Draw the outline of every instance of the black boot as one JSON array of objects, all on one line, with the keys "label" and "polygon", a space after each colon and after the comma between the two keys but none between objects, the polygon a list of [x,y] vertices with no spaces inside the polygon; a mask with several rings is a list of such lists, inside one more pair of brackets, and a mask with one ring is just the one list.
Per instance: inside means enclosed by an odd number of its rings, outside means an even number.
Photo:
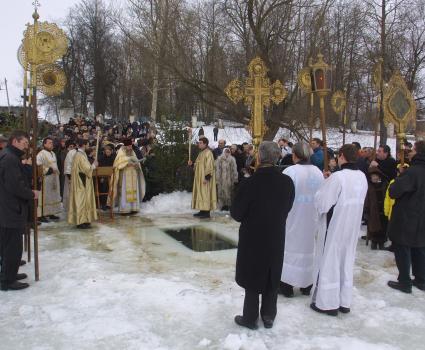
[{"label": "black boot", "polygon": [[201,215],[197,216],[200,218],[210,218],[210,211],[201,211]]},{"label": "black boot", "polygon": [[193,214],[194,217],[200,217],[202,215],[202,211],[198,211],[200,212]]},{"label": "black boot", "polygon": [[305,288],[300,288],[301,293],[306,296],[309,296],[313,285],[311,285]]},{"label": "black boot", "polygon": [[10,290],[19,290],[24,289],[29,287],[29,284],[16,281],[12,283],[2,283],[1,286],[1,290],[5,291]]},{"label": "black boot", "polygon": [[310,305],[311,309],[319,313],[325,314],[331,316],[337,316],[338,314],[338,309],[326,310],[319,309],[315,304],[316,303],[311,303]]},{"label": "black boot", "polygon": [[45,217],[40,217],[39,220],[41,223],[49,223],[50,221]]},{"label": "black boot", "polygon": [[421,283],[416,281],[417,280],[413,280],[412,282],[415,287],[423,291],[425,291],[425,283]]},{"label": "black boot", "polygon": [[388,281],[387,285],[391,288],[395,289],[408,294],[412,293],[412,287],[407,285],[400,284],[400,282],[392,281]]},{"label": "black boot", "polygon": [[378,243],[377,242],[373,242],[372,240],[371,246],[371,250],[377,250],[378,248]]},{"label": "black boot", "polygon": [[269,328],[268,329],[273,327],[274,320],[270,318],[265,316],[266,317],[262,317],[262,320],[265,328]]},{"label": "black boot", "polygon": [[23,273],[19,273],[16,275],[16,279],[17,281],[20,280],[26,279],[28,277],[27,274]]},{"label": "black boot", "polygon": [[236,315],[234,319],[235,323],[243,327],[250,328],[248,329],[254,330],[258,329],[258,327],[257,322],[250,322],[245,319],[244,318],[244,317],[240,315]]},{"label": "black boot", "polygon": [[340,306],[339,309],[340,312],[345,314],[350,313],[351,309],[350,311],[350,308]]},{"label": "black boot", "polygon": [[54,220],[58,220],[61,219],[57,216],[55,215],[51,215],[50,214],[49,219]]},{"label": "black boot", "polygon": [[290,298],[294,296],[293,286],[290,285],[286,283],[282,282],[280,282],[279,287],[279,293],[288,298]]}]

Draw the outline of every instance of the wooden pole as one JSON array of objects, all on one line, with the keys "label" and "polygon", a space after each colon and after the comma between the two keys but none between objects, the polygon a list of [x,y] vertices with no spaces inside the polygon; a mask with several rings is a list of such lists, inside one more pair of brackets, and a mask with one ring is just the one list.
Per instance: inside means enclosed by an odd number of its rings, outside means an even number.
[{"label": "wooden pole", "polygon": [[325,113],[324,99],[325,95],[323,93],[319,93],[320,101],[320,117],[322,133],[323,148],[324,158],[324,171],[328,171],[329,169],[329,164],[327,146],[326,126]]},{"label": "wooden pole", "polygon": [[[33,99],[32,108],[33,144],[32,162],[33,166],[33,173],[34,183],[36,187],[37,181],[37,173],[36,152],[37,148],[38,128],[37,102],[36,89],[36,85],[34,81],[36,78],[36,70],[35,66],[32,70],[32,78],[31,76],[33,91],[32,97]],[[38,236],[37,213],[37,209],[38,203],[36,199],[34,202],[34,258],[35,276],[35,280],[39,282],[39,259],[38,252],[39,254],[38,241]]]},{"label": "wooden pole", "polygon": [[314,116],[314,93],[312,90],[310,93],[310,120],[309,141],[311,142],[313,138],[313,134]]}]

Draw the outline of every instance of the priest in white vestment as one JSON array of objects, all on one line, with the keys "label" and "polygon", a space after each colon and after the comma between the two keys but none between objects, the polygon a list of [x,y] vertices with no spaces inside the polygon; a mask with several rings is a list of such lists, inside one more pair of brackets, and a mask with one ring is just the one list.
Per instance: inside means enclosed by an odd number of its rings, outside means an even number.
[{"label": "priest in white vestment", "polygon": [[313,153],[313,151],[308,143],[301,142],[294,145],[292,152],[292,158],[295,165],[287,168],[282,173],[287,175],[292,179],[295,186],[295,200],[286,222],[286,230],[284,259],[280,287],[279,292],[288,298],[294,296],[293,286],[301,289],[302,294],[309,295],[313,282],[313,268],[315,239],[318,229],[318,217],[315,206],[314,197],[324,179],[322,172],[314,165],[310,164],[310,158]]},{"label": "priest in white vestment", "polygon": [[353,286],[353,270],[357,244],[359,236],[364,203],[368,185],[365,175],[356,167],[357,153],[355,146],[346,144],[340,150],[338,156],[338,163],[341,170],[333,173],[326,179],[316,194],[315,202],[319,218],[319,231],[316,244],[315,265],[315,276],[311,307],[315,311],[333,316],[337,315],[338,311],[344,313],[350,312]]},{"label": "priest in white vestment", "polygon": [[114,174],[112,187],[113,191],[113,198],[108,198],[108,204],[113,207],[117,207],[119,214],[133,214],[139,212],[140,208],[140,204],[144,198],[146,186],[144,176],[138,159],[132,147],[132,139],[126,139],[123,141],[124,145],[119,149],[113,165],[114,170]]},{"label": "priest in white vestment", "polygon": [[39,210],[38,210],[41,222],[49,222],[48,218],[54,220],[60,219],[55,215],[60,213],[62,208],[61,203],[59,171],[56,156],[53,150],[53,139],[48,137],[43,140],[43,149],[38,153],[36,158],[37,164],[42,170],[42,182],[41,193],[39,201]]}]

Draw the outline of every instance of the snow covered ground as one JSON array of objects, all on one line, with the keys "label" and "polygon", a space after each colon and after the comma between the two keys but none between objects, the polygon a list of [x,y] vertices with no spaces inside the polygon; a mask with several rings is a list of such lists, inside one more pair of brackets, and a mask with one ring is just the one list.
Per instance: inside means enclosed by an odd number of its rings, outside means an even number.
[{"label": "snow covered ground", "polygon": [[[249,133],[245,128],[226,127],[223,129],[219,129],[218,139],[225,139],[227,144],[227,145],[236,144],[241,144],[245,142],[251,143],[252,139]],[[356,141],[360,143],[362,147],[373,147],[374,143],[374,134],[370,131],[360,131],[356,134],[348,133],[346,135],[346,143],[350,143]],[[327,136],[328,138],[328,146],[334,149],[337,149],[342,146],[342,134],[337,128],[329,128]],[[205,136],[209,139],[211,147],[213,148],[217,147],[217,142],[213,141],[213,130],[214,126],[203,126]],[[297,141],[289,134],[289,130],[280,128],[275,137],[275,141],[283,137],[293,142]],[[394,154],[396,149],[396,139],[393,137],[389,138],[387,143],[391,148]],[[314,130],[313,137],[323,138],[320,130]],[[193,139],[198,140],[198,133],[199,129],[193,129]]]},{"label": "snow covered ground", "polygon": [[[406,295],[386,287],[387,280],[396,278],[396,270],[391,252],[384,251],[372,252],[359,240],[355,277],[354,300],[351,313],[333,318],[315,313],[309,309],[309,297],[298,295],[292,299],[278,298],[278,313],[274,328],[267,330],[262,327],[257,331],[249,331],[235,325],[232,318],[242,310],[243,290],[234,283],[235,250],[198,253],[192,251],[165,234],[162,229],[199,225],[237,241],[238,225],[223,212],[215,213],[213,220],[201,221],[191,216],[190,193],[176,193],[163,196],[146,205],[139,217],[117,217],[112,224],[106,217],[91,230],[79,231],[62,222],[43,226],[40,233],[40,282],[33,282],[33,263],[28,264],[20,270],[31,275],[31,287],[23,291],[0,293],[0,350],[115,349],[160,350],[291,350],[324,349],[372,350],[423,349],[425,341],[425,293],[414,288],[413,295]],[[179,207],[180,214],[171,214]]]}]

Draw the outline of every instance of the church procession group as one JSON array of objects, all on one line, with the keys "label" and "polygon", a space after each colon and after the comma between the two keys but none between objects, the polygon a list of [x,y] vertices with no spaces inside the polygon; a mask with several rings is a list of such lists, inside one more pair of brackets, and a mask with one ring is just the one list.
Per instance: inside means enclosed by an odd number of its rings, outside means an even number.
[{"label": "church procession group", "polygon": [[[246,290],[242,315],[235,316],[235,323],[256,330],[260,315],[265,327],[271,328],[277,313],[277,299],[279,293],[286,297],[293,297],[299,293],[311,296],[310,307],[317,312],[332,316],[350,313],[353,294],[353,268],[362,220],[367,223],[367,238],[373,249],[389,249],[393,251],[399,273],[398,281],[388,281],[388,287],[407,293],[412,293],[412,286],[425,291],[425,141],[417,141],[406,155],[406,165],[397,165],[388,146],[382,145],[374,152],[355,143],[342,146],[335,154],[329,153],[329,171],[324,171],[324,157],[320,139],[313,139],[311,143],[299,142],[294,145],[282,138],[279,142],[263,141],[256,152],[250,144],[226,146],[225,140],[217,140],[218,129],[214,128],[214,138],[219,147],[211,150],[209,142],[200,129],[198,145],[199,153],[194,163],[189,160],[188,166],[194,168],[192,207],[198,211],[194,216],[202,220],[210,218],[210,212],[217,209],[230,210],[231,217],[240,223],[236,268],[236,282]],[[151,153],[156,140],[154,127],[147,123],[119,124],[106,128],[77,116],[69,124],[56,126],[44,140],[37,156],[40,177],[37,184],[38,191],[32,189],[32,166],[29,155],[29,136],[23,131],[13,131],[9,138],[0,140],[0,226],[1,290],[17,290],[30,286],[21,281],[28,276],[18,272],[22,255],[22,236],[28,223],[35,222],[31,218],[33,199],[38,199],[38,224],[60,219],[64,210],[68,223],[85,230],[97,217],[97,209],[112,210],[124,215],[138,213],[146,191],[146,186],[141,164]],[[96,201],[93,176],[98,167],[113,167],[112,182],[105,180],[98,182],[103,195]],[[391,249],[387,245],[387,239],[391,240]]]},{"label": "church procession group", "polygon": [[[238,325],[257,330],[260,315],[265,328],[272,328],[277,312],[278,293],[290,298],[295,296],[294,286],[299,288],[302,295],[311,295],[310,308],[319,313],[331,316],[350,313],[353,296],[353,269],[362,220],[367,226],[367,236],[361,237],[371,241],[372,250],[381,249],[393,252],[399,273],[398,281],[388,281],[388,287],[410,294],[414,285],[419,291],[425,291],[425,141],[417,141],[413,146],[406,141],[405,163],[397,164],[388,145],[380,145],[376,152],[368,148],[361,148],[359,143],[347,144],[340,148],[336,155],[329,153],[330,171],[324,171],[324,157],[320,139],[313,139],[311,144],[300,142],[292,146],[286,139],[281,139],[278,144],[267,140],[261,143],[257,155],[255,172],[249,172],[252,163],[248,146],[247,164],[231,204],[230,211],[232,218],[241,223],[240,227],[236,267],[236,282],[246,290],[242,315],[237,315],[234,320]],[[209,141],[201,135],[199,142],[200,153],[195,163],[195,173],[192,202],[193,208],[200,211],[193,216],[208,218],[210,211],[216,209],[217,202],[215,180],[224,169],[214,170],[214,154],[218,149],[211,151],[208,146]],[[227,156],[236,155],[227,166],[226,173],[231,173],[240,154],[229,152],[224,148],[219,151]],[[384,244],[388,239],[392,242],[388,248]],[[261,294],[261,308],[259,300]]]}]

